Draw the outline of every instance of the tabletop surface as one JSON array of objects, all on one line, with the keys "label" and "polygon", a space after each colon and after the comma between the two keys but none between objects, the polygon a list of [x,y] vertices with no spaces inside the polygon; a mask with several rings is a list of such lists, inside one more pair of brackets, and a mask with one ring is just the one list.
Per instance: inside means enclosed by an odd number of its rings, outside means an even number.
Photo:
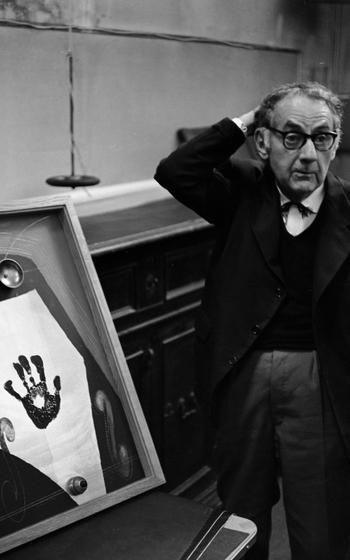
[{"label": "tabletop surface", "polygon": [[[182,560],[186,552],[213,514],[213,510],[206,506],[184,498],[180,498],[157,490],[148,493],[103,511],[7,552],[2,555],[3,560],[26,560],[30,558],[38,560],[108,560],[112,559],[121,560]],[[231,531],[232,550],[242,542],[241,534]]]},{"label": "tabletop surface", "polygon": [[139,242],[143,243],[151,239],[190,232],[196,229],[201,229],[209,227],[208,223],[192,211],[174,199],[169,198],[126,209],[81,217],[80,221],[89,247],[92,254],[126,246],[130,243]]}]

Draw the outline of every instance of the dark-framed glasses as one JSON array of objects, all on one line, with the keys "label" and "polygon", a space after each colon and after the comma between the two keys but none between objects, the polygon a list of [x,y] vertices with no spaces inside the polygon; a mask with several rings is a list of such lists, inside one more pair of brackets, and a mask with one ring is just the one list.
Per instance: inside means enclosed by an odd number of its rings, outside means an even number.
[{"label": "dark-framed glasses", "polygon": [[338,135],[336,132],[326,131],[328,132],[321,132],[315,133],[310,135],[302,132],[292,131],[288,131],[284,132],[272,127],[266,127],[270,130],[281,135],[284,147],[289,150],[293,150],[298,149],[305,145],[306,142],[310,137],[317,151],[327,151],[331,149]]}]

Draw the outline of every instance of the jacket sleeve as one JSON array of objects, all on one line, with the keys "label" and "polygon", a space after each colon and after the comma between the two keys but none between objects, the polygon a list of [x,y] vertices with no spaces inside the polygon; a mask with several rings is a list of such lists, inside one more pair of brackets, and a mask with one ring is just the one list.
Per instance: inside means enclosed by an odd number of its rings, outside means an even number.
[{"label": "jacket sleeve", "polygon": [[165,188],[178,200],[193,210],[202,217],[213,224],[222,224],[225,218],[229,218],[239,198],[240,173],[238,167],[236,171],[228,158],[244,143],[245,137],[242,131],[229,118],[225,118],[181,146],[167,157],[161,161],[156,170],[155,179],[159,184]]}]

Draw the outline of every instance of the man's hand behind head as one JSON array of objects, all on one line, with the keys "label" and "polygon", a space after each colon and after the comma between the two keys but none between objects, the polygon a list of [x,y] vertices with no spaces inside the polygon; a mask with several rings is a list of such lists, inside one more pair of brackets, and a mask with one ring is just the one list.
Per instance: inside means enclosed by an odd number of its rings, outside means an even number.
[{"label": "man's hand behind head", "polygon": [[250,111],[240,116],[239,117],[239,118],[247,128],[247,136],[249,136],[253,135],[256,125],[256,115],[259,109],[259,106],[256,107]]}]

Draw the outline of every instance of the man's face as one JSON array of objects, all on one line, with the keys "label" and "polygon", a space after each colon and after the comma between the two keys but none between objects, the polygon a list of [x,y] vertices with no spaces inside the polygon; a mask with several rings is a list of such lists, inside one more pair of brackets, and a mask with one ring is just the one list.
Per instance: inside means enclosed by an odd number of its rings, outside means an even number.
[{"label": "man's face", "polygon": [[[337,140],[329,151],[317,151],[310,137],[301,148],[290,150],[284,147],[282,135],[270,130],[265,130],[264,133],[269,161],[281,191],[289,198],[300,201],[307,197],[313,191],[323,184],[330,164],[335,156],[337,145]],[[323,132],[335,131],[335,120],[333,115],[325,102],[300,95],[291,94],[276,104],[272,119],[271,126],[283,132],[291,131],[312,134]]]}]

